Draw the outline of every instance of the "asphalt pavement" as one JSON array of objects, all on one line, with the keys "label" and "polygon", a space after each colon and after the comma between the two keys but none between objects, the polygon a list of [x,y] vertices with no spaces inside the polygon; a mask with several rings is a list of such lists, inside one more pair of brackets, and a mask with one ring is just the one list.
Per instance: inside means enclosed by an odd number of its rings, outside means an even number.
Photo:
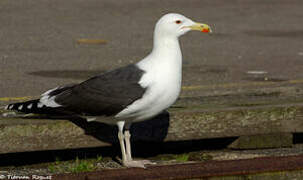
[{"label": "asphalt pavement", "polygon": [[[189,0],[185,1],[175,0],[160,1],[150,0],[143,1],[139,0],[117,1],[107,0],[49,0],[0,0],[0,97],[12,97],[35,96],[55,86],[82,81],[91,76],[131,63],[137,62],[150,52],[152,45],[153,28],[157,20],[163,15],[170,12],[180,13],[196,21],[209,24],[213,29],[214,33],[210,35],[197,32],[191,32],[181,38],[181,43],[184,63],[183,80],[183,86],[215,85],[227,83],[239,83],[256,81],[260,79],[250,79],[250,73],[266,74],[265,80],[282,81],[303,79],[303,22],[303,1],[299,0],[231,0],[227,1],[219,0]],[[82,38],[107,40],[107,44],[80,44],[76,41]]]}]

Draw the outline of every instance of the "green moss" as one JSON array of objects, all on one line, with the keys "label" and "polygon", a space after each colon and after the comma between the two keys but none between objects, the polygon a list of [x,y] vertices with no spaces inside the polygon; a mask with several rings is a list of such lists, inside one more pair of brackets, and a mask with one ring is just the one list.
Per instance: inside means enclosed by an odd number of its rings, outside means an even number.
[{"label": "green moss", "polygon": [[96,161],[99,162],[103,160],[103,157],[99,155],[98,154]]},{"label": "green moss", "polygon": [[97,163],[102,161],[103,159],[103,157],[98,155],[96,159],[79,159],[78,156],[75,160],[69,161],[61,161],[58,159],[53,163],[51,163],[48,167],[49,171],[52,173],[69,173],[88,172],[93,171],[97,169]]},{"label": "green moss", "polygon": [[184,162],[188,161],[189,157],[189,154],[183,153],[185,154],[162,154],[152,158],[155,160],[166,161],[171,161]]},{"label": "green moss", "polygon": [[181,154],[179,155],[175,155],[175,160],[178,162],[187,162],[189,158],[189,154]]},{"label": "green moss", "polygon": [[191,152],[190,151],[188,160],[191,161],[205,161],[212,160],[213,158],[212,156],[206,153],[202,152]]},{"label": "green moss", "polygon": [[75,162],[71,164],[68,168],[68,171],[74,173],[83,172],[87,172],[92,171],[96,169],[94,162],[94,161],[83,160],[79,160],[78,157],[77,157]]}]

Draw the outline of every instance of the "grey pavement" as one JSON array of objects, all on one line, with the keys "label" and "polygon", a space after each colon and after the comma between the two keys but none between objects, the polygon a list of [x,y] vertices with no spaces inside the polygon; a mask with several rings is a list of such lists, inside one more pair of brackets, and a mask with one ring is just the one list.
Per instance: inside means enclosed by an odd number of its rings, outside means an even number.
[{"label": "grey pavement", "polygon": [[[183,86],[205,85],[248,82],[246,71],[265,71],[270,78],[281,81],[286,80],[303,79],[303,9],[303,0],[211,0],[207,1],[189,0],[185,1],[173,0],[162,1],[148,0],[133,0],[123,1],[101,0],[21,0],[0,0],[0,97],[35,96],[50,88],[68,83],[79,82],[89,77],[114,68],[138,61],[150,52],[152,45],[152,36],[154,24],[164,14],[170,12],[180,13],[196,21],[209,24],[213,29],[214,33],[210,36],[197,32],[191,32],[180,39],[183,52],[184,65]],[[108,40],[107,44],[98,45],[80,44],[76,42],[79,38],[100,39]]]}]

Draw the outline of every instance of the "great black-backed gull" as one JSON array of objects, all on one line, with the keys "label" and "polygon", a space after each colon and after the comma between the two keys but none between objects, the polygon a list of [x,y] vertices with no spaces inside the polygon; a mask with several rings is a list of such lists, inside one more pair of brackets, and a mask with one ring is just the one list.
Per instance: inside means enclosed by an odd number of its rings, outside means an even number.
[{"label": "great black-backed gull", "polygon": [[132,122],[144,121],[157,115],[170,106],[175,102],[179,95],[181,87],[182,65],[182,56],[179,44],[178,37],[186,33],[191,30],[196,30],[208,33],[211,32],[210,27],[205,24],[197,23],[179,14],[171,13],[165,15],[159,19],[155,26],[153,48],[150,54],[136,64],[132,64],[91,78],[79,84],[63,86],[52,89],[42,94],[40,99],[19,103],[10,104],[5,108],[8,110],[14,110],[25,113],[48,114],[67,114],[78,115],[88,119],[117,125],[119,130],[118,135],[122,153],[122,165],[129,167],[143,167],[151,162],[145,160],[141,161],[137,161],[133,160],[131,155],[130,134],[129,129]]}]

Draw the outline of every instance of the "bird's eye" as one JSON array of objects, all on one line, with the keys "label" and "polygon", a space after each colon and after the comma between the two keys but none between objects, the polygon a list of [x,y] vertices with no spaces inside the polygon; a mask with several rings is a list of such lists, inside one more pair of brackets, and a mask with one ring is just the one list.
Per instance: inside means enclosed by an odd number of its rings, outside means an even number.
[{"label": "bird's eye", "polygon": [[181,20],[176,20],[175,23],[177,24],[181,24]]}]

